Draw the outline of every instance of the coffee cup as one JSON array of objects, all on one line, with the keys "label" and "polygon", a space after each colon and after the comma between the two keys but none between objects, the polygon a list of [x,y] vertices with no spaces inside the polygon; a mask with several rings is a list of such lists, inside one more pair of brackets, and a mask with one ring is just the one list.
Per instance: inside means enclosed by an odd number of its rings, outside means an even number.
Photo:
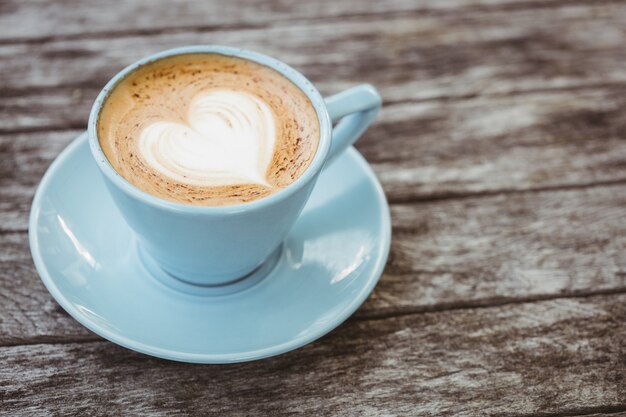
[{"label": "coffee cup", "polygon": [[[228,284],[242,279],[261,269],[280,250],[281,244],[304,207],[319,175],[328,164],[361,136],[380,110],[381,100],[375,88],[367,84],[358,86],[324,99],[314,86],[301,74],[282,62],[257,52],[222,46],[191,46],[165,51],[143,59],[125,68],[111,79],[98,96],[91,110],[88,126],[90,149],[112,198],[123,217],[135,234],[138,247],[144,257],[174,278],[193,285],[216,286]],[[115,169],[103,151],[98,135],[98,122],[104,104],[110,93],[121,80],[144,66],[166,58],[186,54],[216,54],[240,58],[271,68],[281,74],[302,91],[314,108],[319,124],[319,140],[316,151],[306,169],[291,183],[270,195],[248,202],[219,206],[203,206],[170,201],[147,192],[132,184]]]}]

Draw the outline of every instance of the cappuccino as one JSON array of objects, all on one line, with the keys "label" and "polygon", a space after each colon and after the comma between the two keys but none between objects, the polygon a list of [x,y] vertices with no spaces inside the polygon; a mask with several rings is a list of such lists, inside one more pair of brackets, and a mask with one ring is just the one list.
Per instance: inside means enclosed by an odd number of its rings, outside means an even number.
[{"label": "cappuccino", "polygon": [[306,95],[288,79],[273,69],[245,59],[213,53],[194,53],[163,58],[140,67],[120,81],[109,93],[101,109],[97,123],[98,141],[108,160],[116,171],[133,185],[152,195],[175,202],[198,205],[217,206],[247,202],[270,195],[292,183],[306,170],[315,155],[319,141],[319,123],[316,111]]}]

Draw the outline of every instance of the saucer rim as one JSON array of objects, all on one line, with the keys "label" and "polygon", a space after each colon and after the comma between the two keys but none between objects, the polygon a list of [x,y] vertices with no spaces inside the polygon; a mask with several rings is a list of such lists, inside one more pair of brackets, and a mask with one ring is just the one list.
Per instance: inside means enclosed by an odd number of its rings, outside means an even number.
[{"label": "saucer rim", "polygon": [[163,359],[189,363],[220,364],[244,362],[262,359],[282,354],[306,345],[322,337],[336,328],[350,317],[363,303],[371,293],[381,277],[389,254],[391,243],[391,222],[389,206],[381,185],[371,167],[360,153],[353,147],[348,148],[339,158],[350,157],[354,159],[374,186],[376,201],[380,208],[381,242],[376,251],[376,262],[369,271],[369,275],[365,284],[343,311],[323,328],[292,339],[281,344],[265,348],[243,352],[214,354],[210,353],[193,353],[161,348],[157,346],[139,342],[110,330],[94,322],[87,316],[80,312],[58,287],[43,259],[37,233],[37,227],[42,199],[56,173],[87,139],[87,132],[83,132],[64,148],[48,168],[37,188],[31,207],[29,218],[29,246],[36,269],[44,285],[59,305],[74,319],[91,331],[109,341],[134,351]]}]

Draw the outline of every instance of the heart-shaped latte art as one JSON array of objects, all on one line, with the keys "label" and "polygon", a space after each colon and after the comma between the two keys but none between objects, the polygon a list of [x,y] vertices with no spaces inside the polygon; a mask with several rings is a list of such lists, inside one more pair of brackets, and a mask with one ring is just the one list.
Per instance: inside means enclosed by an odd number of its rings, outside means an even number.
[{"label": "heart-shaped latte art", "polygon": [[273,156],[275,137],[275,123],[272,111],[264,102],[248,93],[228,90],[212,90],[197,94],[189,105],[186,124],[168,121],[158,121],[147,126],[141,133],[139,139],[139,151],[144,160],[156,171],[179,182],[204,186],[232,185],[250,183],[267,184],[265,174]]}]

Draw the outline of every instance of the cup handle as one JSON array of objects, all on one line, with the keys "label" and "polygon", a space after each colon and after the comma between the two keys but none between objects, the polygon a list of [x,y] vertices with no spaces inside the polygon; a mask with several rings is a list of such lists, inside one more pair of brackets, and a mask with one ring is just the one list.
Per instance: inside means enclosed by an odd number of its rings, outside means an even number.
[{"label": "cup handle", "polygon": [[327,160],[327,166],[343,151],[357,140],[369,126],[380,110],[382,102],[381,98],[375,87],[369,84],[362,84],[326,98],[325,99],[327,110],[333,123],[337,122],[333,130],[331,146]]}]

